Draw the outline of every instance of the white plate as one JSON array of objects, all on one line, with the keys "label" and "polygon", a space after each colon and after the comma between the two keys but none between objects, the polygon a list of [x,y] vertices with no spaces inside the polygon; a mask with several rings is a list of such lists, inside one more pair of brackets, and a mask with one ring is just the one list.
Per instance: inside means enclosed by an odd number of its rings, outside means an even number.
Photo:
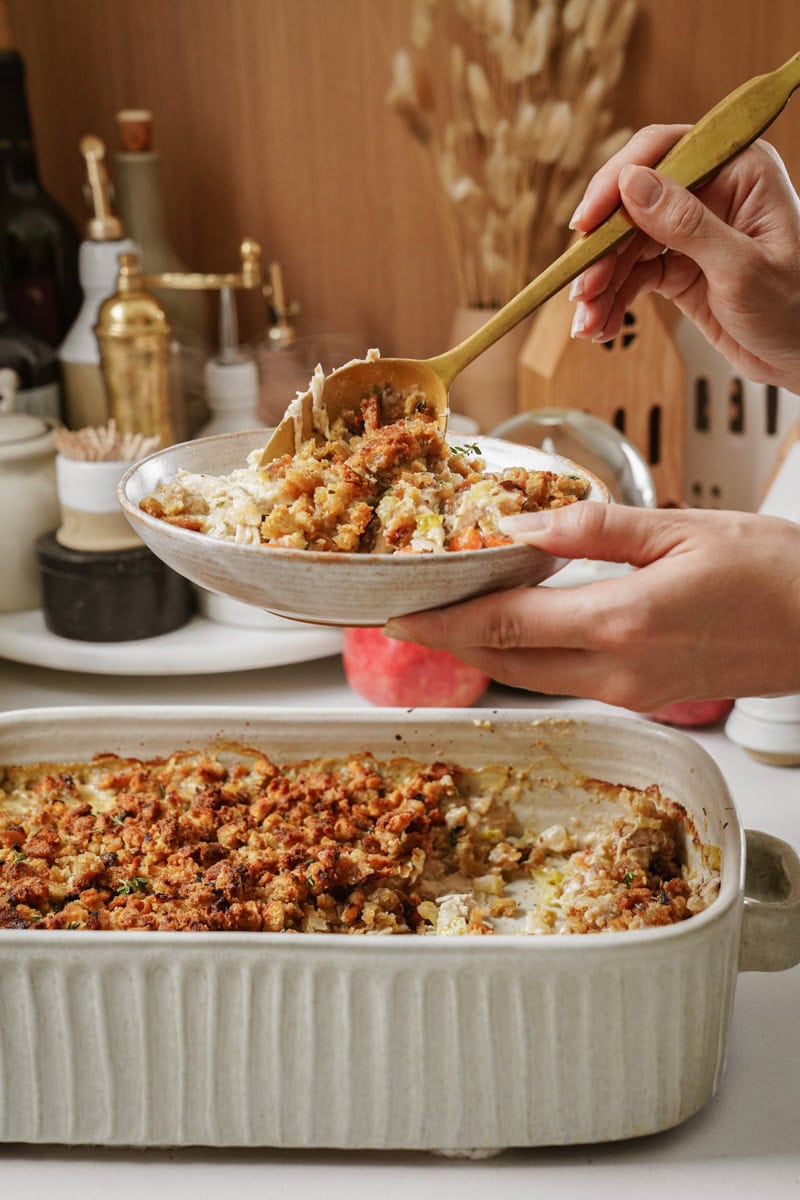
[{"label": "white plate", "polygon": [[227,672],[291,664],[334,655],[341,651],[342,635],[336,630],[299,627],[295,630],[269,630],[219,624],[197,615],[176,631],[156,637],[126,642],[96,643],[62,638],[47,631],[41,610],[29,610],[0,615],[0,656],[18,662],[56,669],[115,675],[188,675]]},{"label": "white plate", "polygon": [[549,579],[542,581],[541,586],[548,586],[566,588],[572,588],[622,577],[632,572],[634,568],[630,564],[626,564],[586,559],[577,559],[568,562],[558,574]]}]

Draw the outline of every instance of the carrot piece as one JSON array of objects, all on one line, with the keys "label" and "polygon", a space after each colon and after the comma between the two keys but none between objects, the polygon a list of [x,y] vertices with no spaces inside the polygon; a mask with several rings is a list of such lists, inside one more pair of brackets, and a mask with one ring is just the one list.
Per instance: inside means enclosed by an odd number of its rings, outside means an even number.
[{"label": "carrot piece", "polygon": [[449,544],[450,551],[467,550],[473,550],[482,548],[483,544],[483,540],[479,530],[475,527],[469,527],[456,534],[451,540]]}]

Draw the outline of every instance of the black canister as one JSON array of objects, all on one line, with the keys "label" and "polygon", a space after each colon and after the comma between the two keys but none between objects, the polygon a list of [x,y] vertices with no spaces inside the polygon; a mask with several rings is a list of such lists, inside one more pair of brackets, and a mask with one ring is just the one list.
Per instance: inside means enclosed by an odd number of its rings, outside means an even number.
[{"label": "black canister", "polygon": [[173,631],[186,623],[192,611],[193,593],[188,581],[168,567],[146,547],[98,552],[71,549],[60,544],[52,532],[40,537],[36,543],[36,554],[42,585],[42,603],[45,623],[49,631],[62,637],[89,642],[121,642],[153,637]]}]

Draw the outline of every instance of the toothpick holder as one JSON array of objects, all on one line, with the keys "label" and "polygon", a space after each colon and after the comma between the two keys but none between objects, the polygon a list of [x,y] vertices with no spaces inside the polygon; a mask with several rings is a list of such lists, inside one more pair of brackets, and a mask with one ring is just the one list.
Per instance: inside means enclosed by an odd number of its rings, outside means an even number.
[{"label": "toothpick holder", "polygon": [[118,482],[130,463],[125,461],[84,461],[70,458],[59,453],[56,457],[56,481],[61,514],[61,523],[56,533],[57,541],[63,546],[76,550],[100,552],[142,547],[141,541],[122,513],[116,495]]}]

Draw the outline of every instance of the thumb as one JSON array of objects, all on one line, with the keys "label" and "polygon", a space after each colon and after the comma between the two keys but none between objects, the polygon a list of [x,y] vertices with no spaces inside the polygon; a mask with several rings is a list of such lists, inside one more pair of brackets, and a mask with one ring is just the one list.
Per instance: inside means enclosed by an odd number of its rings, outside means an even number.
[{"label": "thumb", "polygon": [[730,257],[738,236],[728,225],[717,217],[692,193],[651,168],[629,164],[622,169],[619,178],[620,193],[623,205],[636,226],[656,241],[691,258],[705,273],[724,267],[730,268]]},{"label": "thumb", "polygon": [[534,546],[556,557],[568,559],[584,558],[601,561],[627,563],[640,567],[663,557],[685,539],[685,530],[680,510],[658,510],[589,501],[584,501],[560,508],[508,517],[500,521],[501,529],[516,541]]}]

